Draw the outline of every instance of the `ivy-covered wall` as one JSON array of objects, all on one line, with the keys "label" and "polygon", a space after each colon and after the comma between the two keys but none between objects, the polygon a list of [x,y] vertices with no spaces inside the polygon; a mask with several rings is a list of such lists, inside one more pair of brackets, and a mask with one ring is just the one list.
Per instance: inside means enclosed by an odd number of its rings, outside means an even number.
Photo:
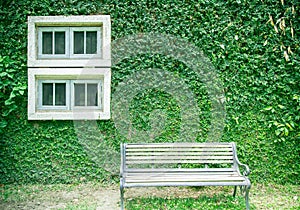
[{"label": "ivy-covered wall", "polygon": [[[54,121],[27,121],[27,16],[56,15],[79,15],[110,14],[112,23],[112,42],[126,36],[153,32],[172,35],[193,44],[201,49],[214,66],[223,84],[226,98],[226,115],[225,126],[221,141],[237,141],[240,160],[248,164],[252,170],[251,181],[299,184],[300,163],[299,159],[300,149],[300,36],[299,1],[269,0],[262,1],[232,0],[195,1],[159,0],[122,1],[76,0],[21,0],[2,2],[0,6],[0,105],[1,109],[0,124],[0,183],[70,183],[91,180],[109,181],[117,178],[113,164],[118,165],[118,160],[112,159],[116,155],[107,151],[95,150],[98,140],[118,154],[120,142],[131,140],[119,132],[113,120],[92,122]],[[211,106],[205,84],[182,62],[164,55],[143,54],[125,59],[112,67],[112,98],[117,88],[127,76],[142,70],[153,68],[166,70],[184,80],[196,97],[196,102],[200,108],[199,113],[200,127],[197,133],[197,141],[205,141],[211,122]],[[170,94],[156,89],[150,89],[134,96],[129,109],[130,119],[135,129],[145,131],[150,130],[154,110],[163,110],[165,128],[155,140],[160,142],[177,141],[181,120],[180,107]],[[99,164],[104,157],[112,156],[111,161]]]}]

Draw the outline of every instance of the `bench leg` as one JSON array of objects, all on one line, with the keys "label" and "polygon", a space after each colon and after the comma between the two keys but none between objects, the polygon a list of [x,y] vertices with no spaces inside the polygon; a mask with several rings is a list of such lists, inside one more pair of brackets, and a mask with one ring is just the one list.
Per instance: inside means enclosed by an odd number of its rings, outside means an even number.
[{"label": "bench leg", "polygon": [[249,199],[249,191],[251,187],[252,186],[246,186],[245,193],[245,198],[246,206],[246,210],[250,210]]},{"label": "bench leg", "polygon": [[120,195],[121,199],[120,204],[120,209],[123,210],[124,210],[124,189],[121,185],[120,190]]},{"label": "bench leg", "polygon": [[237,186],[234,186],[233,198],[234,197],[236,196]]}]

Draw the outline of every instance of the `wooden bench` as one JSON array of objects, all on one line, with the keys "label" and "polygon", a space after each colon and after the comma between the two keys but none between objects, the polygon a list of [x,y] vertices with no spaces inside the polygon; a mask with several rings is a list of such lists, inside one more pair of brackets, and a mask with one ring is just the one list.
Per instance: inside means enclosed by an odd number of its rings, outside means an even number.
[{"label": "wooden bench", "polygon": [[[233,196],[235,197],[238,185],[245,195],[246,209],[250,209],[249,202],[249,192],[251,185],[250,181],[247,176],[251,173],[248,166],[239,162],[237,155],[236,147],[235,143],[194,143],[164,143],[130,144],[121,144],[121,158],[120,181],[121,203],[121,209],[124,209],[124,188],[139,187],[186,186],[234,186]],[[240,173],[239,166],[243,166],[243,173]]]}]

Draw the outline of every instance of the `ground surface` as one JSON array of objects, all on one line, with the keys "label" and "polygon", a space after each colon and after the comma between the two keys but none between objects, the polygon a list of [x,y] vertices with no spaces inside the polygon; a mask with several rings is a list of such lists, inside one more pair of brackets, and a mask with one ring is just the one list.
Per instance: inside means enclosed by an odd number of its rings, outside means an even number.
[{"label": "ground surface", "polygon": [[[81,209],[112,210],[119,209],[119,186],[114,184],[112,185],[105,185],[97,183],[83,183],[85,184],[73,185],[44,185],[6,186],[2,185],[0,189],[1,194],[0,207],[1,210],[21,209],[34,209],[38,210],[51,209]],[[250,199],[250,203],[255,206],[255,209],[300,209],[300,204],[299,200],[300,188],[299,186],[286,186],[276,185],[272,186],[254,185],[251,190]],[[196,198],[200,196],[211,196],[215,194],[222,193],[228,195],[232,194],[232,188],[221,188],[216,187],[212,188],[137,188],[125,190],[126,203],[136,198],[145,197],[182,198],[189,197]]]}]

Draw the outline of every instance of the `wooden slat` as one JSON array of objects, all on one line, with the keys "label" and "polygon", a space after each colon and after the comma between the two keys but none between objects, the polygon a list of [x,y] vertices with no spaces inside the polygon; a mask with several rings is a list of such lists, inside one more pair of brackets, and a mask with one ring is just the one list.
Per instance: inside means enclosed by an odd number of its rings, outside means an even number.
[{"label": "wooden slat", "polygon": [[198,180],[219,180],[223,181],[228,180],[243,180],[246,178],[239,176],[235,176],[231,175],[227,176],[213,175],[206,175],[208,176],[200,175],[202,176],[196,175],[187,176],[173,175],[164,175],[166,176],[160,175],[162,176],[127,176],[125,177],[127,181],[130,180],[143,180],[147,181],[152,180],[163,180],[167,181],[184,180],[188,181],[189,180],[197,181]]},{"label": "wooden slat", "polygon": [[126,163],[127,165],[132,164],[166,164],[173,164],[180,163],[193,164],[210,163],[220,164],[225,163],[233,163],[233,161],[231,160],[163,160],[165,161],[159,160],[149,160],[137,161],[130,160],[126,161]]},{"label": "wooden slat", "polygon": [[231,147],[233,146],[229,143],[155,143],[151,144],[126,144],[126,148],[173,148],[180,147],[180,148],[184,147],[188,148],[203,147]]},{"label": "wooden slat", "polygon": [[123,187],[129,187],[127,188],[134,187],[160,187],[158,186],[164,187],[168,186],[172,187],[185,186],[248,186],[249,184],[250,183],[246,181],[234,182],[224,182],[226,181],[222,182],[167,182],[163,181],[165,182],[147,183],[124,183]]},{"label": "wooden slat", "polygon": [[212,152],[206,151],[198,152],[186,151],[188,152],[182,151],[177,151],[171,152],[173,151],[157,152],[128,152],[127,150],[126,155],[127,156],[170,156],[174,155],[179,156],[189,156],[193,155],[198,156],[204,156],[209,155],[213,156],[224,155],[232,155],[232,152],[223,152],[225,151],[218,152],[220,151]]},{"label": "wooden slat", "polygon": [[213,176],[217,177],[234,176],[240,176],[238,172],[199,172],[195,173],[191,172],[180,172],[172,171],[174,172],[156,173],[158,172],[152,173],[138,173],[132,172],[130,173],[126,173],[126,177],[134,177],[132,176],[141,177],[170,177],[177,176],[182,177],[182,175],[187,174],[192,176],[192,177],[196,176],[197,177],[204,177]]},{"label": "wooden slat", "polygon": [[214,182],[233,181],[243,181],[246,179],[242,177],[221,177],[223,178],[217,177],[212,177],[208,178],[204,177],[192,177],[188,178],[184,177],[177,177],[179,178],[174,177],[172,178],[170,177],[167,179],[163,177],[152,177],[147,179],[139,178],[141,179],[134,177],[136,178],[132,179],[126,178],[126,182],[129,183],[142,183],[161,182],[209,182],[214,181]]},{"label": "wooden slat", "polygon": [[181,152],[185,151],[190,152],[199,152],[208,151],[206,152],[212,151],[210,152],[219,151],[233,151],[233,149],[231,148],[227,148],[227,147],[225,148],[167,148],[169,149],[163,148],[128,148],[127,147],[126,152],[145,152],[150,151],[148,152],[154,151],[152,152],[157,152],[162,151],[160,152],[168,151],[172,152],[176,151]]},{"label": "wooden slat", "polygon": [[127,155],[126,160],[126,161],[131,160],[155,160],[153,161],[160,160],[232,160],[233,158],[233,156],[130,156],[128,157]]},{"label": "wooden slat", "polygon": [[139,173],[134,172],[130,173],[126,173],[126,177],[139,176],[147,177],[148,176],[161,176],[165,177],[172,176],[182,176],[180,177],[189,176],[199,176],[208,175],[217,176],[215,175],[224,176],[235,176],[239,175],[235,172],[207,172],[203,173],[195,172],[182,172],[164,173]]},{"label": "wooden slat", "polygon": [[126,179],[126,182],[129,183],[144,183],[167,182],[214,182],[224,182],[228,181],[235,182],[241,182],[246,180],[242,177],[233,177],[229,178],[229,177],[227,178],[220,179],[216,179],[196,178],[191,178],[187,179],[177,178],[167,178],[169,179],[164,178],[160,178],[142,179],[129,179],[131,178]]},{"label": "wooden slat", "polygon": [[176,172],[183,172],[192,173],[192,172],[196,173],[215,172],[221,172],[219,173],[228,172],[233,172],[236,170],[233,168],[146,168],[148,169],[140,168],[128,168],[126,171],[129,173],[135,172],[136,173],[166,173],[171,172],[169,173]]}]

